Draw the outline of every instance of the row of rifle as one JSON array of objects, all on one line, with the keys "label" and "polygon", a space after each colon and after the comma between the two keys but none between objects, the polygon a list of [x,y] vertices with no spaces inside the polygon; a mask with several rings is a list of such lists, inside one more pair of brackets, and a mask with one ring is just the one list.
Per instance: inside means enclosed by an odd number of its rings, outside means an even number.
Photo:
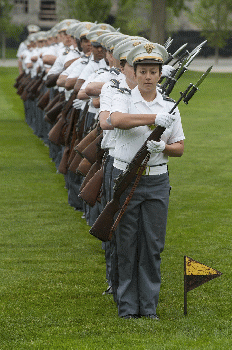
[{"label": "row of rifle", "polygon": [[[29,73],[28,76],[24,73],[17,78],[14,86],[24,102],[28,100],[36,100],[38,108],[44,112],[44,120],[51,126],[48,135],[48,139],[52,144],[63,147],[62,157],[58,168],[59,172],[65,175],[69,171],[75,174],[79,174],[84,178],[80,187],[79,195],[82,200],[91,207],[101,200],[101,193],[103,177],[103,165],[107,150],[101,148],[102,130],[97,122],[88,130],[87,135],[84,131],[84,126],[88,108],[88,101],[83,110],[73,108],[73,102],[76,97],[74,91],[66,102],[65,99],[65,93],[56,91],[53,98],[50,100],[50,92],[48,88],[44,93],[44,87],[52,87],[51,82],[45,82],[44,77],[45,73],[41,73],[32,79]],[[121,195],[127,187],[143,162],[147,153],[146,142],[135,156],[133,160],[126,170],[116,182],[113,199],[105,208],[89,232],[103,241],[111,240],[115,214],[120,210],[119,201]],[[176,83],[187,70],[189,65],[198,54],[206,41],[204,41],[191,52],[187,51],[180,53],[185,49],[187,44],[182,45],[176,52],[169,57],[165,64],[170,64],[175,68],[170,77],[161,80],[159,85],[160,91],[168,97],[171,93]],[[181,95],[175,106],[176,107],[182,99],[186,104],[197,90],[200,84],[208,74],[212,67],[210,67],[207,71],[195,85],[191,84],[186,89]],[[152,133],[149,139],[158,140],[165,128],[157,127]],[[170,46],[171,40],[166,43],[166,46]]]}]

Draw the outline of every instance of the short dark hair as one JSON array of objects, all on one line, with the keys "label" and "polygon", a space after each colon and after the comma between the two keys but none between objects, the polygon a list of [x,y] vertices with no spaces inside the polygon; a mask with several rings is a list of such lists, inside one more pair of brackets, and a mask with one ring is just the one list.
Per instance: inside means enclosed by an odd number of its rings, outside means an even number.
[{"label": "short dark hair", "polygon": [[155,62],[153,63],[139,62],[138,62],[133,65],[134,69],[135,74],[136,73],[137,67],[140,65],[145,65],[143,64],[148,65],[152,65],[154,64],[159,65],[159,72],[161,75],[162,69],[162,63]]},{"label": "short dark hair", "polygon": [[127,59],[124,59],[120,60],[120,65],[123,69],[124,68],[127,61],[125,60]]}]

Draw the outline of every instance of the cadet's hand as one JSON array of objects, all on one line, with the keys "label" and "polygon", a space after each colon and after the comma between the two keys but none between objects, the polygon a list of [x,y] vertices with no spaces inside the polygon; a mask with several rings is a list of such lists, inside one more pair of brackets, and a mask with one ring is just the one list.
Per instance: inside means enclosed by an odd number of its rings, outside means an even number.
[{"label": "cadet's hand", "polygon": [[169,128],[175,120],[175,116],[171,114],[167,113],[158,113],[156,116],[155,120],[155,124],[165,128]]},{"label": "cadet's hand", "polygon": [[83,103],[83,101],[78,99],[75,99],[73,102],[73,107],[76,109],[80,109]]},{"label": "cadet's hand", "polygon": [[161,78],[162,77],[167,77],[167,78],[171,77],[171,73],[175,70],[175,68],[169,65],[163,65],[162,70]]},{"label": "cadet's hand", "polygon": [[163,152],[163,151],[165,148],[165,142],[161,140],[162,141],[157,142],[157,141],[150,140],[152,141],[147,141],[147,148],[150,153],[158,153]]}]

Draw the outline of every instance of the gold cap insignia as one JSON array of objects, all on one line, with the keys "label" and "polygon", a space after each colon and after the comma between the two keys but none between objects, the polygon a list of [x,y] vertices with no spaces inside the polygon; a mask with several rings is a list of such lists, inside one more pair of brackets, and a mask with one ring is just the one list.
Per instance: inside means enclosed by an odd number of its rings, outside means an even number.
[{"label": "gold cap insignia", "polygon": [[133,42],[133,46],[137,46],[141,44],[141,42]]},{"label": "gold cap insignia", "polygon": [[107,26],[106,25],[102,25],[99,27],[103,30],[106,30],[107,28]]},{"label": "gold cap insignia", "polygon": [[99,36],[101,36],[103,33],[104,32],[98,31],[97,34]]},{"label": "gold cap insignia", "polygon": [[155,47],[153,44],[145,44],[144,47],[145,48],[147,53],[150,54]]},{"label": "gold cap insignia", "polygon": [[69,26],[71,25],[71,22],[68,22],[66,23],[68,27]]}]

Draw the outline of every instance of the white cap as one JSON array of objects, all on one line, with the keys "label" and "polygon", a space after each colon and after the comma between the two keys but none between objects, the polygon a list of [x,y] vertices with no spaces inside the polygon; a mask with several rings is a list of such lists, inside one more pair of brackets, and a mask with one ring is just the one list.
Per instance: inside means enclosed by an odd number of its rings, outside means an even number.
[{"label": "white cap", "polygon": [[160,63],[162,64],[169,56],[169,55],[166,49],[161,45],[156,43],[147,42],[141,44],[137,46],[132,50],[130,52],[127,57],[127,60],[128,64],[132,66],[134,64],[142,62],[145,63]]},{"label": "white cap", "polygon": [[28,25],[27,28],[28,32],[31,33],[35,33],[39,31],[40,29],[40,27],[36,25]]}]

